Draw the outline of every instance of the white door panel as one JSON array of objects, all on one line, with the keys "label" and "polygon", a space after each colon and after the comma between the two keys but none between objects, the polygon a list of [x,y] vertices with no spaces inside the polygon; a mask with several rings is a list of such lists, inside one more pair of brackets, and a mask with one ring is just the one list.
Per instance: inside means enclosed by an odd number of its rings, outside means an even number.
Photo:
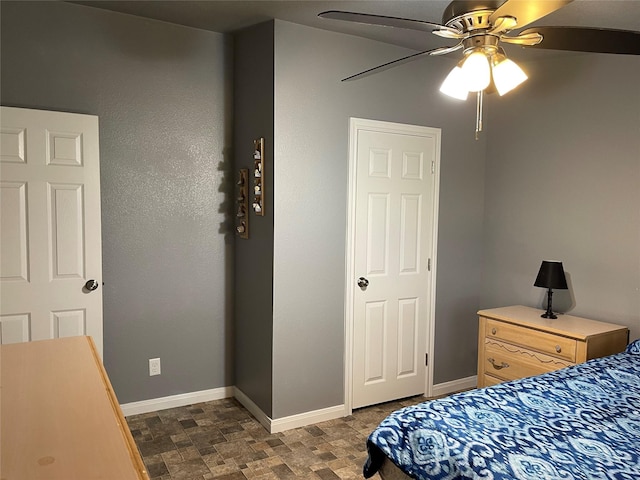
[{"label": "white door panel", "polygon": [[354,153],[355,171],[354,193],[352,253],[353,277],[348,280],[355,283],[362,276],[369,282],[366,288],[353,287],[352,304],[352,407],[356,408],[425,392],[426,373],[425,358],[428,342],[428,322],[433,308],[431,304],[432,277],[428,267],[430,255],[434,252],[434,214],[435,176],[431,167],[439,161],[439,131],[424,128],[422,134],[403,131],[396,123],[391,131],[385,131],[386,122],[377,122],[378,126],[363,126],[357,130]]},{"label": "white door panel", "polygon": [[0,217],[2,221],[2,236],[0,246],[0,281],[28,282],[28,256],[27,237],[26,182],[10,182],[0,181]]},{"label": "white door panel", "polygon": [[1,111],[0,184],[0,256],[0,344],[90,334],[102,354],[102,288],[89,292],[84,286],[88,279],[94,279],[101,285],[101,230],[98,131],[98,120],[96,116],[3,107]]}]

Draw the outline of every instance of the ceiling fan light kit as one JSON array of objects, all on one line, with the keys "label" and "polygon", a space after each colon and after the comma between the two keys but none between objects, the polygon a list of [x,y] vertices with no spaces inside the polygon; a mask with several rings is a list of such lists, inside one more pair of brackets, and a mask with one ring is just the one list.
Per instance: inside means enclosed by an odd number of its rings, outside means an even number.
[{"label": "ceiling fan light kit", "polygon": [[514,62],[506,57],[500,43],[554,50],[640,55],[640,32],[588,27],[539,27],[529,28],[513,36],[509,36],[510,31],[524,27],[572,2],[572,0],[455,0],[448,5],[443,14],[442,24],[420,20],[342,11],[329,11],[318,14],[322,18],[430,32],[442,38],[459,40],[459,44],[449,47],[441,47],[413,54],[364,71],[346,78],[342,81],[355,80],[426,56],[447,54],[462,49],[465,56],[449,73],[440,88],[441,92],[454,98],[466,100],[469,92],[477,92],[476,139],[482,128],[482,105],[484,93],[497,91],[501,97],[528,79],[526,73]]},{"label": "ceiling fan light kit", "polygon": [[469,92],[477,92],[476,125],[476,140],[482,130],[483,97],[490,87],[498,92],[501,97],[522,83],[528,78],[524,71],[514,62],[506,57],[503,49],[498,47],[499,37],[494,35],[484,34],[470,36],[463,40],[465,58],[454,67],[444,81],[440,88],[440,92],[453,98],[466,101]]},{"label": "ceiling fan light kit", "polygon": [[522,83],[528,78],[525,72],[514,62],[507,58],[502,49],[494,46],[487,47],[474,47],[465,52],[466,57],[454,67],[441,86],[440,91],[445,94],[454,98],[465,100],[468,92],[476,92],[487,89],[492,81],[500,96],[504,95]]}]

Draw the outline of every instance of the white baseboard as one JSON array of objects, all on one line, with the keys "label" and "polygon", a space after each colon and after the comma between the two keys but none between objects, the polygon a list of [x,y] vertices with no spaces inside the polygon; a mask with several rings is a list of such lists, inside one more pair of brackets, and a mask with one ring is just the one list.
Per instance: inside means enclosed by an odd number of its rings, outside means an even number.
[{"label": "white baseboard", "polygon": [[468,389],[476,388],[477,384],[477,375],[472,376],[434,385],[433,384],[432,391],[432,397],[436,397],[446,395]]},{"label": "white baseboard", "polygon": [[233,396],[268,430],[266,431],[270,431],[272,421],[270,417],[263,412],[246,394],[236,387],[233,387]]},{"label": "white baseboard", "polygon": [[[136,415],[171,408],[185,406],[203,402],[235,397],[270,433],[276,433],[288,430],[343,417],[348,414],[344,404],[276,419],[272,419],[261,410],[249,397],[236,387],[229,386],[206,390],[122,404],[120,406],[124,416]],[[476,375],[434,385],[432,389],[432,398],[476,387],[477,383]]]},{"label": "white baseboard", "polygon": [[346,414],[345,404],[335,406],[276,419],[271,421],[270,433],[276,433],[313,424],[335,419],[344,417]]},{"label": "white baseboard", "polygon": [[343,417],[347,415],[346,410],[344,405],[340,405],[294,415],[277,419],[272,419],[261,410],[249,397],[236,387],[234,387],[234,396],[270,433],[277,433],[292,429]]},{"label": "white baseboard", "polygon": [[122,404],[120,406],[124,416],[134,415],[152,412],[165,409],[190,405],[203,402],[228,398],[233,396],[234,387],[221,387],[213,389],[187,393]]}]

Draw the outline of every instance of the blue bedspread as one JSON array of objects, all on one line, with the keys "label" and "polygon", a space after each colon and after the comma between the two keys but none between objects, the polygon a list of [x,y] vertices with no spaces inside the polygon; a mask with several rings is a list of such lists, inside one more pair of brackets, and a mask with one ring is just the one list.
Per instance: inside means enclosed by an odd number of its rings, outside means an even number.
[{"label": "blue bedspread", "polygon": [[365,478],[372,476],[380,467],[385,456],[414,479],[510,479],[545,480],[549,479],[640,480],[640,355],[629,352],[593,360],[579,365],[543,375],[458,394],[398,410],[385,419],[368,439],[369,457],[364,469]]}]

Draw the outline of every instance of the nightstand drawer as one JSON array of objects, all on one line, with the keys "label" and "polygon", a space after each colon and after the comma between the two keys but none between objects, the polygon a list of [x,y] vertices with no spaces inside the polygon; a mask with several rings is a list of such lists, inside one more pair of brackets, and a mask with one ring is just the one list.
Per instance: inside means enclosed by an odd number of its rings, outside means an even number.
[{"label": "nightstand drawer", "polygon": [[513,380],[525,377],[533,376],[552,371],[572,365],[572,363],[561,360],[560,359],[524,348],[500,342],[487,339],[485,346],[485,359],[484,370],[486,374],[507,380]]},{"label": "nightstand drawer", "polygon": [[496,385],[503,382],[504,380],[498,378],[491,375],[488,375],[486,373],[483,377],[485,382],[481,384],[485,387]]},{"label": "nightstand drawer", "polygon": [[543,332],[533,329],[529,329],[503,322],[487,319],[485,335],[487,339],[494,339],[501,340],[519,345],[526,346],[547,354],[574,362],[576,361],[576,351],[577,345],[576,340],[548,333]]}]

